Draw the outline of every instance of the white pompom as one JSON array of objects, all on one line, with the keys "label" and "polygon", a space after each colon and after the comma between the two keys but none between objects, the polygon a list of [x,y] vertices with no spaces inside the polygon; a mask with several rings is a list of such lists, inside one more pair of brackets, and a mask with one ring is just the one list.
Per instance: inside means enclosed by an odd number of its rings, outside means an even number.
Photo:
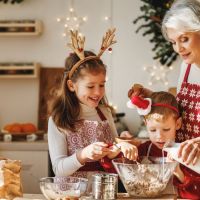
[{"label": "white pompom", "polygon": [[131,109],[135,109],[136,107],[131,101],[130,99],[127,103],[127,107]]}]

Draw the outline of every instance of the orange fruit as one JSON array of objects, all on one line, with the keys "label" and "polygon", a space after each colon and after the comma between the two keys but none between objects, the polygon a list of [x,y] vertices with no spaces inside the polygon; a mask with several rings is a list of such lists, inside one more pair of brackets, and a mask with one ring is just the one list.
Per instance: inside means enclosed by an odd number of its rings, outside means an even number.
[{"label": "orange fruit", "polygon": [[22,127],[22,132],[31,133],[33,133],[37,131],[37,129],[35,125],[31,123],[26,123],[21,125]]},{"label": "orange fruit", "polygon": [[8,124],[4,126],[3,129],[4,130],[8,131],[9,133],[12,127],[12,124]]},{"label": "orange fruit", "polygon": [[22,131],[21,125],[18,123],[14,123],[14,125],[13,123],[9,132],[14,133],[21,133]]}]

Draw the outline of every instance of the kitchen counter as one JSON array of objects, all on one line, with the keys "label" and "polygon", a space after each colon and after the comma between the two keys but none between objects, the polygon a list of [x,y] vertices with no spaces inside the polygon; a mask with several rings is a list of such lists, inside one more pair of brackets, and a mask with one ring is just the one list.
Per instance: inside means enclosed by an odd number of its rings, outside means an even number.
[{"label": "kitchen counter", "polygon": [[4,150],[15,151],[15,150],[20,151],[43,151],[48,150],[48,142],[43,140],[39,141],[30,142],[24,141],[19,141],[5,142],[1,141],[0,144],[0,150]]},{"label": "kitchen counter", "polygon": [[[15,198],[15,200],[32,200],[30,199],[35,200],[45,200],[44,196],[41,194],[24,194],[24,197],[19,198]],[[172,195],[163,195],[162,197],[156,198],[151,198],[151,200],[156,200],[158,199],[163,200],[161,199],[165,200],[163,199],[168,200],[179,200],[181,199],[177,199],[176,196]],[[141,199],[142,200],[141,198],[133,198],[127,197],[127,194],[120,194],[118,200],[126,200],[126,199],[130,200],[134,200],[138,199],[137,200]],[[85,200],[92,200],[91,198],[87,197],[83,197],[80,199]],[[145,198],[146,200],[149,198]]]}]

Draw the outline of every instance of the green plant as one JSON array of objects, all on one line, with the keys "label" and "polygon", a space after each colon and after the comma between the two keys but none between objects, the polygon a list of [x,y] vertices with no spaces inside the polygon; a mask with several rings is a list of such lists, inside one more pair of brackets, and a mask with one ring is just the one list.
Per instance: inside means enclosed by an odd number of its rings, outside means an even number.
[{"label": "green plant", "polygon": [[175,61],[177,57],[177,53],[175,53],[171,45],[168,41],[166,41],[162,34],[161,29],[161,22],[166,12],[169,8],[173,2],[173,0],[140,0],[144,2],[144,5],[141,6],[140,9],[143,13],[144,14],[136,18],[133,22],[135,24],[139,22],[137,21],[143,20],[144,24],[140,25],[137,29],[136,32],[137,34],[140,30],[145,29],[144,33],[143,31],[143,36],[145,36],[150,34],[153,36],[150,40],[151,43],[154,43],[154,47],[152,49],[155,53],[155,57],[154,55],[153,59],[158,59],[161,64],[169,66]]},{"label": "green plant", "polygon": [[9,0],[11,1],[7,0],[0,0],[0,2],[7,3],[15,4],[16,3],[20,3],[24,1],[25,0]]}]

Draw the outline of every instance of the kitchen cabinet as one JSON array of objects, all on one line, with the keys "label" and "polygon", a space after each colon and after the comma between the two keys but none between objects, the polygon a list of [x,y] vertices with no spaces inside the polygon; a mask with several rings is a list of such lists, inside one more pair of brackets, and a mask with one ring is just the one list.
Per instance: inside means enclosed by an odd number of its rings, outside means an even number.
[{"label": "kitchen cabinet", "polygon": [[34,194],[41,193],[39,186],[39,180],[41,177],[45,177],[49,176],[49,168],[50,164],[48,152],[48,146],[47,142],[43,141],[39,141],[35,142],[0,142],[0,156],[5,157],[11,159],[21,160],[22,162],[22,168],[21,175],[22,179],[23,191],[25,193],[32,193]]}]

